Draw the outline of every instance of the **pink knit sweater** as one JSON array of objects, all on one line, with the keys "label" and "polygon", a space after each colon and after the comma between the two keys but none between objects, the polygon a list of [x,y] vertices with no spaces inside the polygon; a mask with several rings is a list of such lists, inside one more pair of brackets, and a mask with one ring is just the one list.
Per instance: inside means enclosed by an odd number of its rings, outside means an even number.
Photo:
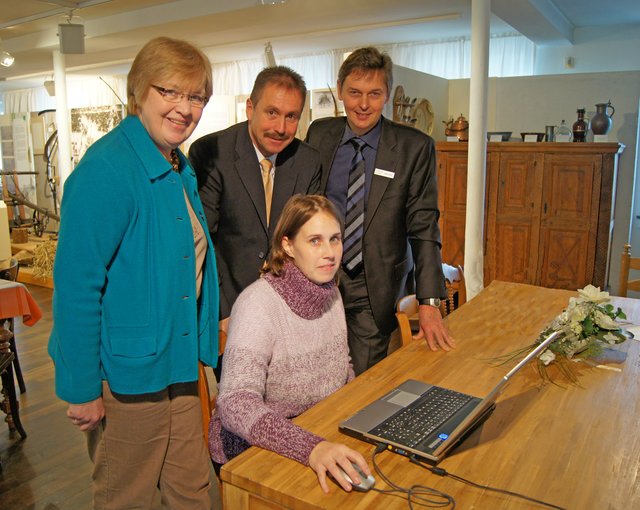
[{"label": "pink knit sweater", "polygon": [[283,278],[276,278],[269,275],[258,280],[241,293],[232,310],[217,403],[209,428],[209,446],[213,461],[223,464],[252,445],[263,447],[307,465],[310,452],[323,438],[294,425],[291,420],[341,387],[354,377],[348,354],[346,325],[342,301],[337,287],[330,285],[318,286],[307,280],[295,266],[288,264]]}]

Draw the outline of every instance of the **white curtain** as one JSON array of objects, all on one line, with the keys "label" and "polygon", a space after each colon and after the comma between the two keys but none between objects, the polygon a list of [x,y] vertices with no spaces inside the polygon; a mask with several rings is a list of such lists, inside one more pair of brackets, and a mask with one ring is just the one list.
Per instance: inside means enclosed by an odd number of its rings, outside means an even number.
[{"label": "white curtain", "polygon": [[[213,87],[215,95],[246,95],[250,94],[256,75],[267,65],[263,58],[252,59],[222,63],[212,63],[213,77]],[[276,64],[287,66],[300,74],[304,78],[307,89],[326,88],[328,84],[334,89],[338,66],[333,51],[315,53],[293,56],[282,56],[276,55]]]},{"label": "white curtain", "polygon": [[490,43],[489,76],[494,77],[531,76],[534,74],[535,54],[535,46],[530,40],[523,36],[510,34],[510,35],[491,37]]},{"label": "white curtain", "polygon": [[214,95],[248,95],[251,91],[256,75],[266,66],[265,61],[261,58],[256,59],[244,60],[224,63],[212,63],[213,85],[213,91]]},{"label": "white curtain", "polygon": [[[69,109],[76,108],[113,105],[121,104],[116,94],[126,103],[126,76],[112,76],[104,77],[104,81],[97,76],[67,76],[67,101]],[[44,85],[35,88],[10,91],[4,92],[4,104],[5,114],[31,112],[39,112],[44,110],[56,108],[56,98],[48,95]]]},{"label": "white curtain", "polygon": [[55,109],[55,99],[49,96],[44,86],[31,89],[22,89],[4,92],[4,114],[32,112],[38,112],[49,109]]},{"label": "white curtain", "polygon": [[336,59],[335,51],[325,51],[325,52],[288,57],[277,58],[277,64],[288,66],[303,76],[308,89],[310,90],[330,87],[335,90],[337,75],[339,67],[341,61]]},{"label": "white curtain", "polygon": [[[449,79],[469,78],[470,72],[470,39],[461,39],[431,42],[417,42],[377,46],[390,55],[395,64]],[[495,77],[532,75],[534,69],[535,45],[524,37],[515,33],[492,37],[490,41],[489,75]],[[303,76],[308,89],[335,87],[338,70],[344,54],[353,49],[338,49],[292,56],[276,55],[277,64],[289,66]],[[121,103],[109,86],[126,103],[126,76],[105,77],[109,87],[97,76],[67,76],[68,108],[114,105]],[[255,77],[266,65],[264,57],[223,63],[212,63],[214,95],[241,95],[250,93]],[[38,88],[4,92],[5,113],[35,112],[55,108],[55,98],[49,97],[43,86]]]},{"label": "white curtain", "polygon": [[[448,79],[470,78],[471,41],[467,38],[437,42],[410,43],[396,44],[381,48],[386,50],[391,57],[395,64],[399,65]],[[489,77],[521,76],[533,75],[534,67],[535,45],[524,36],[512,34],[491,37],[490,42],[489,67]]]},{"label": "white curtain", "polygon": [[458,40],[429,43],[413,43],[395,44],[384,48],[390,56],[395,64],[430,74],[450,79],[455,79],[464,77],[462,73],[465,64],[464,53],[465,40],[459,39]]},{"label": "white curtain", "polygon": [[[467,37],[460,39],[432,42],[418,42],[387,45],[377,45],[379,49],[388,53],[395,64],[449,79],[469,78],[470,74],[470,54],[471,42]],[[496,77],[532,75],[534,67],[535,45],[523,36],[514,33],[492,37],[490,41],[490,51],[489,74]],[[294,56],[276,56],[277,64],[289,66],[304,77],[308,89],[335,87],[338,70],[344,55],[354,48],[346,48]],[[213,64],[214,93],[232,95],[249,94],[255,77],[266,64],[262,58]]]}]

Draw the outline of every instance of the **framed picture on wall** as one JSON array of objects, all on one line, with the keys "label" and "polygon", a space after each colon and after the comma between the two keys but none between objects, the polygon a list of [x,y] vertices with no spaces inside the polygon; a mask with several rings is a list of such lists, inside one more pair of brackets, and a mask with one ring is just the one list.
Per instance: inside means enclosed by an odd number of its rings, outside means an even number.
[{"label": "framed picture on wall", "polygon": [[71,141],[73,165],[77,165],[88,148],[96,141],[110,131],[119,124],[123,117],[124,113],[122,106],[114,105],[108,106],[76,108],[71,109]]},{"label": "framed picture on wall", "polygon": [[326,89],[315,89],[311,91],[311,116],[312,120],[325,117],[332,117],[341,115],[344,109],[342,102],[338,100],[336,93],[332,89],[328,88]]}]

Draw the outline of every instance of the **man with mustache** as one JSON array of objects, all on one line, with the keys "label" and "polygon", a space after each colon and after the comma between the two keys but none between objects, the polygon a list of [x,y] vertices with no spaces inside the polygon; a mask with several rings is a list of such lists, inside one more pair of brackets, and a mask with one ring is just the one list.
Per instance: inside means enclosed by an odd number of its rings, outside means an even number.
[{"label": "man with mustache", "polygon": [[246,103],[247,120],[223,130],[200,138],[190,147],[189,158],[197,174],[199,191],[216,253],[220,287],[220,328],[226,331],[231,309],[238,295],[258,278],[260,269],[267,256],[273,231],[285,203],[293,194],[312,194],[318,192],[320,177],[320,159],[318,151],[295,137],[307,93],[305,82],[299,74],[284,66],[264,68],[257,76],[250,96]]}]

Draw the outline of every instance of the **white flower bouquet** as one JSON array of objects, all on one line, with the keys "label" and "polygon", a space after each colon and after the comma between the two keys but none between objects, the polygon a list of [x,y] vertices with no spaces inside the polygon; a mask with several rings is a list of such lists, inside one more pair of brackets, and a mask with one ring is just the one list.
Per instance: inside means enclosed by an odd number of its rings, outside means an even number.
[{"label": "white flower bouquet", "polygon": [[585,361],[595,367],[595,364],[588,361],[601,355],[604,349],[612,345],[624,342],[628,337],[615,319],[627,319],[621,308],[616,308],[609,303],[610,299],[609,293],[589,284],[583,289],[578,290],[579,296],[570,298],[569,306],[541,332],[534,344],[496,359],[500,363],[505,363],[528,352],[552,333],[558,331],[563,335],[553,342],[549,346],[538,358],[537,366],[542,379],[547,382],[553,382],[547,369],[552,364],[556,365],[561,372],[573,384],[579,382],[572,368],[571,361]]}]

